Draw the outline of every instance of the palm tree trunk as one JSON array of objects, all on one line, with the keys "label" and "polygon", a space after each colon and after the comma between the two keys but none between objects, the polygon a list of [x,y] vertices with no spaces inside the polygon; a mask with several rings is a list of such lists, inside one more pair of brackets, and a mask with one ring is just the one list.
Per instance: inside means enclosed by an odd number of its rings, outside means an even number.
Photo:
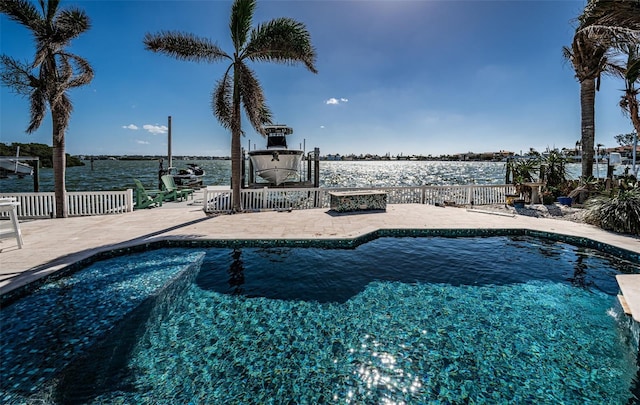
[{"label": "palm tree trunk", "polygon": [[231,153],[232,167],[232,180],[231,178],[233,200],[232,200],[234,212],[240,212],[241,210],[240,198],[241,180],[241,164],[243,163],[241,157],[241,145],[240,138],[241,136],[240,131],[232,131]]},{"label": "palm tree trunk", "polygon": [[582,178],[593,176],[594,143],[595,139],[595,94],[596,92],[595,79],[586,79],[580,82],[581,121],[581,134],[582,156]]},{"label": "palm tree trunk", "polygon": [[240,198],[241,174],[243,161],[241,155],[241,107],[240,92],[238,88],[239,84],[238,71],[234,69],[233,111],[233,115],[231,129],[232,133],[231,148],[231,154],[232,176],[231,180],[232,190],[232,203],[234,212],[240,212],[241,210]]},{"label": "palm tree trunk", "polygon": [[61,127],[57,112],[52,111],[53,131],[53,154],[52,158],[53,164],[56,218],[64,218],[68,217],[68,213],[66,199],[66,186],[65,179],[66,161],[65,148],[64,129]]},{"label": "palm tree trunk", "polygon": [[640,114],[638,102],[633,95],[627,95],[627,98],[629,106],[629,113],[632,123],[637,134],[640,134]]}]

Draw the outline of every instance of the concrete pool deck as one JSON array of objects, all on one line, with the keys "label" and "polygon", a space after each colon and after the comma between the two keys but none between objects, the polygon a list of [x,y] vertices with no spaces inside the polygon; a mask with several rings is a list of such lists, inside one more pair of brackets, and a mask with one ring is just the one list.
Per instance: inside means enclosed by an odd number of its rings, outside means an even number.
[{"label": "concrete pool deck", "polygon": [[[386,212],[369,212],[346,214],[337,214],[327,209],[315,209],[278,212],[272,211],[213,216],[206,215],[197,202],[165,203],[162,208],[145,209],[126,214],[23,221],[20,223],[24,244],[23,248],[19,249],[15,238],[0,239],[0,295],[4,294],[99,252],[166,239],[176,240],[221,239],[225,240],[246,239],[338,239],[353,238],[381,229],[526,229],[586,238],[628,250],[640,254],[640,238],[618,235],[587,224],[555,219],[530,217],[521,215],[499,215],[485,211],[480,207],[476,210],[454,207],[444,207],[416,204],[388,205]],[[636,320],[640,319],[640,275],[626,275],[618,278],[624,296]],[[2,221],[3,228],[11,221]]]}]

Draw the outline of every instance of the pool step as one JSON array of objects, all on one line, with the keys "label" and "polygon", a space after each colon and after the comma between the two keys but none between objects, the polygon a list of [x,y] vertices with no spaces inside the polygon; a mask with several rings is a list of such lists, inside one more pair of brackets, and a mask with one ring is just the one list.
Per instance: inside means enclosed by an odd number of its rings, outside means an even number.
[{"label": "pool step", "polygon": [[626,315],[632,315],[631,310],[626,301],[626,300],[622,294],[618,294],[617,296],[620,303]]},{"label": "pool step", "polygon": [[615,276],[622,293],[617,296],[625,312],[633,317],[636,322],[640,322],[640,274],[619,274]]}]

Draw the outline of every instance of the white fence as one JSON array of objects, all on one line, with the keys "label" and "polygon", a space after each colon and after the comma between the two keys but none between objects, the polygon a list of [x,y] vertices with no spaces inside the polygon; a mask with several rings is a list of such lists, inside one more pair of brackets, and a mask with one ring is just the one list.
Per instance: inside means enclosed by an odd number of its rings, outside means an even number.
[{"label": "white fence", "polygon": [[[86,216],[95,215],[118,214],[133,211],[133,192],[131,188],[123,191],[70,192],[66,193],[67,197],[68,213],[69,216]],[[40,192],[36,193],[0,193],[0,198],[5,197],[15,197],[20,204],[17,208],[18,217],[22,219],[50,218],[56,216],[55,195],[53,192]],[[0,218],[9,217],[4,212]]]},{"label": "white fence", "polygon": [[[484,205],[505,203],[507,194],[515,194],[515,187],[511,185],[451,185],[447,186],[384,187],[372,188],[367,189],[387,192],[387,204],[405,204],[410,203],[435,205],[450,202],[461,205]],[[241,189],[241,204],[244,211],[287,209],[329,208],[330,203],[329,192],[356,190],[356,188],[266,188],[260,189]],[[204,192],[203,203],[205,212],[228,212],[232,209],[231,189],[207,188]]]},{"label": "white fence", "polygon": [[[434,205],[449,202],[461,205],[484,205],[505,203],[505,194],[515,194],[515,187],[511,185],[452,185],[448,186],[384,187],[367,189],[387,192],[387,204],[405,204],[409,203]],[[259,189],[241,189],[241,204],[244,211],[287,209],[329,208],[330,204],[329,192],[357,190],[356,188],[266,188]],[[133,191],[129,189],[122,191],[67,192],[68,216],[80,216],[118,214],[133,211]],[[0,197],[15,197],[20,203],[18,210],[18,218],[23,219],[50,218],[56,215],[54,192],[42,192],[40,193],[0,193]],[[203,208],[205,212],[230,212],[232,207],[231,192],[228,188],[210,187],[204,189]],[[8,214],[2,213],[0,218],[8,218]]]}]

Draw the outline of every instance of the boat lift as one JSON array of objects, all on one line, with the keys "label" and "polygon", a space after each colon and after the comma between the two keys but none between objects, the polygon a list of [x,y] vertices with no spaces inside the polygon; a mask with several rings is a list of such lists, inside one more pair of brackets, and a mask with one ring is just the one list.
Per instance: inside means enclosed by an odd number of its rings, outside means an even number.
[{"label": "boat lift", "polygon": [[[39,192],[39,182],[40,162],[39,157],[21,156],[17,157],[9,156],[0,156],[0,161],[6,162],[10,162],[12,164],[16,161],[22,162],[23,161],[27,161],[34,162],[33,167],[33,173],[29,175],[33,177],[33,192]],[[4,169],[8,174],[13,174],[13,171]],[[20,175],[19,173],[15,175]]]}]

